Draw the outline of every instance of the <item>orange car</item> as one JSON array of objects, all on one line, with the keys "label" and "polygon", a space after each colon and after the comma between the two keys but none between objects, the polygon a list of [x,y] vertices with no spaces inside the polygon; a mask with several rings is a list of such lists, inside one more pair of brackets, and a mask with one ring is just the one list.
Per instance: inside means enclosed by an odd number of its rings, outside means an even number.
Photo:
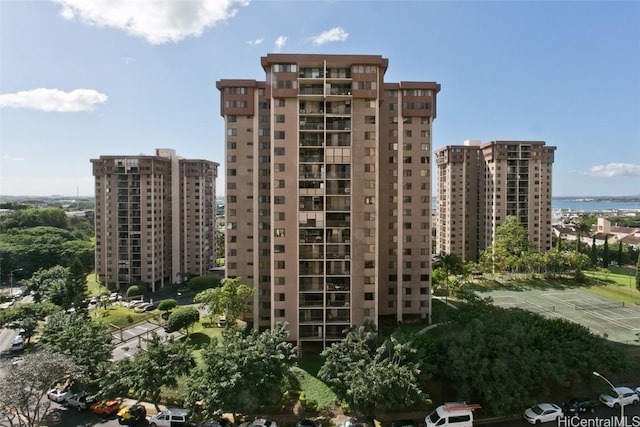
[{"label": "orange car", "polygon": [[118,412],[120,405],[120,401],[115,399],[114,400],[102,401],[98,401],[92,404],[90,407],[91,412],[103,416],[110,416]]}]

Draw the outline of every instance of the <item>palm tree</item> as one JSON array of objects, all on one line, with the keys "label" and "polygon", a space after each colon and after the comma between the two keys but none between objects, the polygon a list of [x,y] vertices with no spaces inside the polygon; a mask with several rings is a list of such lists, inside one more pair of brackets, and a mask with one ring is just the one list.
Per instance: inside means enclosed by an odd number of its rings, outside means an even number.
[{"label": "palm tree", "polygon": [[574,224],[578,233],[578,237],[576,246],[576,250],[577,252],[581,252],[582,241],[582,237],[586,234],[588,237],[588,235],[591,230],[591,226],[583,219]]}]

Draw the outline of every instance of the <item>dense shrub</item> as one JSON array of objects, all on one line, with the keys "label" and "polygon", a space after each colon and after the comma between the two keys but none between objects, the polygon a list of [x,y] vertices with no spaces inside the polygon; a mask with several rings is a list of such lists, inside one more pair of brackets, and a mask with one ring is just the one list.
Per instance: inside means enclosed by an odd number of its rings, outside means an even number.
[{"label": "dense shrub", "polygon": [[208,276],[197,276],[192,278],[188,281],[187,286],[191,291],[198,292],[210,288],[218,286],[220,282],[219,279],[212,276]]}]

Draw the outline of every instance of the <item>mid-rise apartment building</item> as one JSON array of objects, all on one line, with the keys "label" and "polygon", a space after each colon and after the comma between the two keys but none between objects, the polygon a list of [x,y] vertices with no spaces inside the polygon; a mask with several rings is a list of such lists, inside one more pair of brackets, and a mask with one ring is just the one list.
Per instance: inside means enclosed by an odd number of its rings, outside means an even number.
[{"label": "mid-rise apartment building", "polygon": [[116,155],[107,155],[91,160],[95,182],[95,234],[96,238],[95,267],[100,282],[114,289],[124,290],[129,284],[141,282],[147,284],[152,291],[169,284],[182,282],[186,275],[206,275],[215,265],[215,249],[216,183],[218,163],[206,160],[183,159],[170,149],[157,149],[155,155],[120,156]]},{"label": "mid-rise apartment building", "polygon": [[477,140],[468,140],[462,145],[451,145],[440,148],[435,151],[438,178],[436,248],[437,253],[454,253],[464,260],[478,261],[480,252],[493,244],[496,228],[509,216],[515,216],[528,232],[529,240],[534,250],[545,251],[551,248],[552,242],[551,220],[552,216],[552,168],[556,147],[548,146],[542,141],[493,141],[483,144]]},{"label": "mid-rise apartment building", "polygon": [[221,113],[225,120],[226,168],[226,276],[242,278],[242,282],[256,289],[248,321],[256,328],[268,328],[279,322],[288,322],[291,338],[302,350],[315,351],[343,338],[343,329],[369,321],[377,325],[383,319],[399,322],[430,318],[431,126],[436,114],[436,96],[441,86],[433,82],[384,82],[388,59],[375,55],[270,54],[260,59],[266,80],[220,80]]}]

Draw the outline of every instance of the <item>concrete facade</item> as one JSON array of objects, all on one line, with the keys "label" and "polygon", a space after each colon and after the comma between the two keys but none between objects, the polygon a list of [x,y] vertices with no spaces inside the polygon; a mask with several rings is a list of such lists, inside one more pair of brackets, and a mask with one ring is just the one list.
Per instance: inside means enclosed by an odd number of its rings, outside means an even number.
[{"label": "concrete facade", "polygon": [[152,291],[169,284],[181,282],[184,274],[203,275],[215,266],[215,187],[218,163],[205,160],[191,160],[178,157],[173,149],[157,149],[155,156],[116,156],[108,155],[92,160],[96,199],[95,214],[95,233],[96,237],[95,266],[100,282],[114,289],[125,290],[131,283],[142,282],[148,285]]},{"label": "concrete facade", "polygon": [[550,249],[552,244],[551,230],[552,210],[552,168],[556,147],[548,146],[542,141],[493,141],[483,144],[476,140],[468,140],[462,145],[453,145],[440,148],[435,152],[438,179],[436,247],[437,253],[455,253],[464,260],[478,261],[480,252],[492,245],[497,227],[509,216],[515,216],[527,231],[533,249],[540,252]]},{"label": "concrete facade", "polygon": [[436,96],[441,86],[432,82],[410,82],[388,83],[383,80],[389,60],[376,55],[320,55],[270,54],[260,59],[266,80],[221,80],[216,83],[221,95],[221,114],[225,120],[226,170],[226,276],[239,278],[257,291],[251,304],[252,314],[247,320],[255,327],[268,328],[279,322],[288,322],[292,339],[304,351],[316,351],[344,338],[343,329],[369,321],[377,325],[383,318],[395,322],[427,320],[430,312],[431,196],[431,125],[436,113]]}]

